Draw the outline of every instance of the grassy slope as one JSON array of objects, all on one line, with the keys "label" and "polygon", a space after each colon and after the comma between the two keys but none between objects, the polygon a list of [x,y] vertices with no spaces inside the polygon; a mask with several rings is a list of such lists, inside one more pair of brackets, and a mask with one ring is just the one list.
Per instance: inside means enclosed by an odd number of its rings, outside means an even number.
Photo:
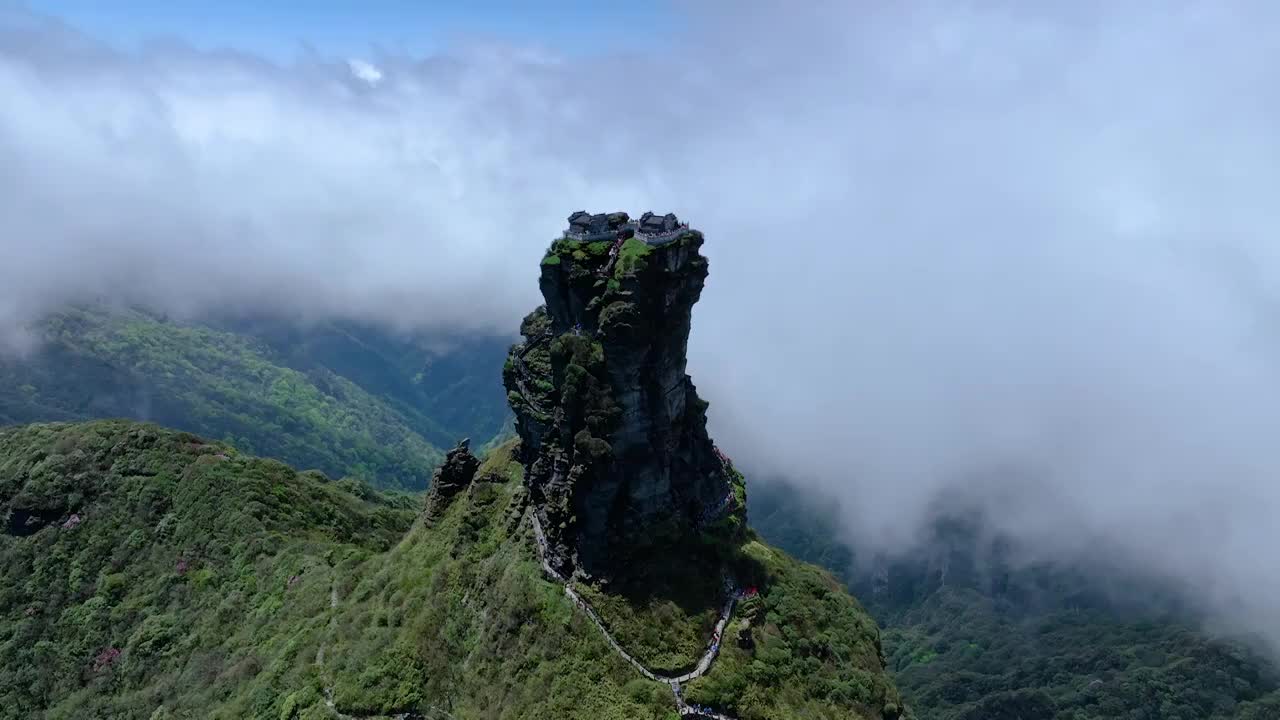
[{"label": "grassy slope", "polygon": [[[519,466],[509,461],[509,446],[496,451],[478,476],[492,478],[461,494],[433,528],[414,523],[408,500],[382,496],[352,482],[334,483],[177,432],[122,421],[0,429],[0,510],[21,520],[0,537],[0,718],[326,718],[325,689],[344,713],[361,716],[437,707],[457,718],[674,718],[669,689],[639,678],[556,586],[541,577],[524,517]],[[826,574],[753,542],[746,548],[768,571],[756,656],[729,650],[710,676],[689,688],[690,699],[735,705],[743,718],[873,718],[897,697],[875,658],[874,626]],[[84,519],[77,528],[61,527],[73,511]]]},{"label": "grassy slope", "polygon": [[46,326],[48,343],[37,357],[24,361],[0,358],[0,424],[113,417],[143,418],[227,441],[248,452],[279,458],[298,466],[318,468],[334,476],[353,475],[383,487],[422,489],[442,454],[424,435],[447,438],[453,433],[427,425],[427,418],[408,416],[351,381],[319,365],[300,372],[288,366],[268,346],[250,337],[200,326],[164,322],[143,313],[72,310],[52,318]]},{"label": "grassy slope", "polygon": [[1126,613],[1103,607],[1089,607],[1081,588],[1052,587],[1045,598],[1048,603],[1024,607],[974,587],[947,587],[931,590],[919,583],[913,591],[885,596],[870,594],[855,567],[850,551],[836,539],[839,519],[829,507],[817,508],[803,501],[803,494],[779,485],[757,485],[752,495],[752,519],[763,536],[802,558],[821,563],[851,585],[855,583],[884,628],[884,650],[907,703],[921,720],[996,720],[1032,717],[1056,720],[1178,718],[1208,720],[1280,718],[1280,679],[1275,666],[1235,643],[1210,637],[1167,615]]}]

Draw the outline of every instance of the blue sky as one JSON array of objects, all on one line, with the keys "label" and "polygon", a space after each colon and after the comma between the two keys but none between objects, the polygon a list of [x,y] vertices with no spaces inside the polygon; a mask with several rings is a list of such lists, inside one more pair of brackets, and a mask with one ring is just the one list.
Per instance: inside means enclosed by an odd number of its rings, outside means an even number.
[{"label": "blue sky", "polygon": [[180,39],[202,48],[233,48],[285,59],[307,44],[327,54],[363,55],[375,47],[421,53],[437,48],[460,36],[486,36],[509,40],[564,44],[580,38],[606,32],[619,25],[645,25],[670,21],[671,15],[667,0],[617,3],[586,0],[208,0],[27,0],[27,6],[39,13],[62,20],[101,39],[130,47],[153,38]]}]

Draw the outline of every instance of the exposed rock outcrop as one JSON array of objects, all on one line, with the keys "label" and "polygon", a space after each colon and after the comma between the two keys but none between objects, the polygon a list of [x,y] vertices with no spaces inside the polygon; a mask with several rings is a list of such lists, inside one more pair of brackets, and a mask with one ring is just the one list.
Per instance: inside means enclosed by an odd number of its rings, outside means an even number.
[{"label": "exposed rock outcrop", "polygon": [[425,505],[424,516],[429,523],[440,516],[449,505],[455,496],[467,488],[472,482],[481,463],[469,450],[469,439],[463,439],[455,448],[449,451],[443,464],[435,471]]},{"label": "exposed rock outcrop", "polygon": [[709,269],[700,251],[703,234],[668,221],[676,230],[665,235],[647,235],[623,213],[605,215],[616,234],[590,243],[571,233],[553,244],[542,261],[540,287],[546,303],[525,318],[521,328],[525,341],[513,347],[503,374],[520,437],[531,499],[542,521],[557,570],[609,575],[631,553],[640,553],[651,545],[682,540],[692,533],[740,528],[745,521],[741,477],[715,448],[705,429],[707,403],[699,398],[685,367],[692,306],[698,301]]},{"label": "exposed rock outcrop", "polygon": [[755,644],[750,620],[745,620],[742,625],[737,634],[737,643],[739,647],[745,650],[754,650]]}]

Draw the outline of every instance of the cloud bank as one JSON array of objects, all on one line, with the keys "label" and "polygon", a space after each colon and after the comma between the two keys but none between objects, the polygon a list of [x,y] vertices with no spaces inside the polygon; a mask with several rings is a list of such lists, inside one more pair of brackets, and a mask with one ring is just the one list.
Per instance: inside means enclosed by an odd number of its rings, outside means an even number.
[{"label": "cloud bank", "polygon": [[674,210],[706,232],[712,275],[696,312],[690,372],[712,404],[713,431],[742,464],[805,479],[842,499],[850,539],[872,549],[907,546],[941,492],[961,490],[1044,556],[1076,557],[1096,546],[1141,570],[1184,580],[1206,602],[1258,630],[1280,628],[1280,571],[1268,553],[1280,544],[1280,314],[1280,205],[1272,199],[1280,180],[1280,8],[1271,3],[924,3],[885,9],[857,3],[699,3],[657,47],[629,30],[589,54],[476,43],[430,59],[383,55],[362,61],[380,75],[371,83],[342,59],[309,55],[285,66],[250,56],[158,45],[127,53],[29,15],[5,15],[0,35],[0,338],[19,347],[24,323],[66,302],[106,298],[188,313],[242,309],[379,322],[393,327],[508,333],[537,301],[536,262],[571,210]]}]

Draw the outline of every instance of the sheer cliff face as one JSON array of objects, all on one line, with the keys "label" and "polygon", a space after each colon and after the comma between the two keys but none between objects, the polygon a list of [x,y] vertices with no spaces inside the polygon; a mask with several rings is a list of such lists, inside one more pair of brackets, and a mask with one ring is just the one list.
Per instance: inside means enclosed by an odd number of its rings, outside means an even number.
[{"label": "sheer cliff face", "polygon": [[635,552],[705,530],[730,517],[742,519],[741,477],[719,456],[706,432],[706,408],[685,371],[692,305],[700,298],[708,263],[699,251],[704,238],[695,230],[670,233],[654,244],[622,231],[620,238],[562,239],[553,244],[542,263],[540,285],[546,304],[529,315],[521,326],[525,341],[513,348],[503,375],[524,449],[530,494],[561,568],[608,575]]}]

